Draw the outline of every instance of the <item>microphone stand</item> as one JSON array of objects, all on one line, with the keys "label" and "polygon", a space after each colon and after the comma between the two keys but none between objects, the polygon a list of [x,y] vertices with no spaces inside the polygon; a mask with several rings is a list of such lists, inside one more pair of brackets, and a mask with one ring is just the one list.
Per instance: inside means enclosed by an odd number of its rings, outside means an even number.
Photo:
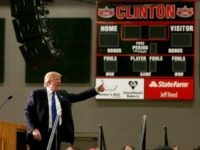
[{"label": "microphone stand", "polygon": [[[60,117],[59,113],[56,117],[55,121],[53,125],[52,131],[48,142],[47,149],[48,150],[50,150],[52,146],[53,140],[57,132],[57,128],[59,121]],[[57,148],[57,139],[56,141],[56,150]]]},{"label": "microphone stand", "polygon": [[164,131],[164,146],[169,146],[168,137],[167,131],[167,127],[165,126],[163,127]]},{"label": "microphone stand", "polygon": [[142,128],[140,136],[139,146],[139,150],[145,150],[146,148],[146,125],[147,115],[143,115],[142,120]]},{"label": "microphone stand", "polygon": [[103,131],[103,128],[101,124],[99,124],[99,144],[98,142],[99,148],[101,150],[106,150],[106,145]]}]

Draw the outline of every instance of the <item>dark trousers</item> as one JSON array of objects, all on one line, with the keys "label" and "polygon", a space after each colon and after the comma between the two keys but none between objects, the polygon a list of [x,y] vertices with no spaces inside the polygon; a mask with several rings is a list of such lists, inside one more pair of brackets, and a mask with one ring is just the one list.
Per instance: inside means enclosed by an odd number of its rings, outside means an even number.
[{"label": "dark trousers", "polygon": [[[28,135],[28,144],[30,148],[30,150],[47,150],[47,148],[49,140],[51,134],[51,130],[47,130],[49,131],[41,132],[42,136],[42,140],[40,141],[38,141],[34,140],[32,134]],[[60,150],[60,138],[59,129],[58,129],[55,135],[51,146],[51,150]]]}]

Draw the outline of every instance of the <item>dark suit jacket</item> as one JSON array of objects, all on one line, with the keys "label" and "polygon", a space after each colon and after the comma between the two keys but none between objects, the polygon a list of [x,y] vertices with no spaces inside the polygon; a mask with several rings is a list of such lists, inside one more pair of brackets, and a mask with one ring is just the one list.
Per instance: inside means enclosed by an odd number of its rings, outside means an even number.
[{"label": "dark suit jacket", "polygon": [[[32,91],[28,99],[28,101],[26,106],[24,110],[24,113],[25,119],[29,132],[31,132],[36,128],[40,129],[41,134],[46,133],[44,132],[48,130],[49,114],[49,110],[48,103],[47,92],[45,88],[41,89],[40,89]],[[62,110],[62,124],[60,128],[61,129],[60,140],[72,143],[74,142],[74,127],[71,108],[71,103],[77,102],[80,101],[85,100],[98,94],[94,88],[91,89],[87,90],[78,94],[71,94],[64,90],[61,90],[57,91],[57,96],[60,102]]]}]

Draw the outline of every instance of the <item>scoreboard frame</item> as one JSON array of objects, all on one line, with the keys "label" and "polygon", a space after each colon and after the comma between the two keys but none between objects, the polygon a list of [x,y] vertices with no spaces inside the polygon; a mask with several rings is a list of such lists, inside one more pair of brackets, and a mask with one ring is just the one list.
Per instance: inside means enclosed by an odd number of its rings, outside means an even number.
[{"label": "scoreboard frame", "polygon": [[165,100],[188,101],[194,101],[194,87],[195,41],[195,7],[196,1],[194,0],[165,1],[165,3],[160,0],[147,0],[143,1],[135,0],[131,1],[113,0],[108,1],[98,1],[96,5],[96,63],[95,70],[96,84],[100,84],[102,81],[105,85],[105,92],[96,96],[96,99],[112,99],[119,100],[123,99],[128,100]]}]

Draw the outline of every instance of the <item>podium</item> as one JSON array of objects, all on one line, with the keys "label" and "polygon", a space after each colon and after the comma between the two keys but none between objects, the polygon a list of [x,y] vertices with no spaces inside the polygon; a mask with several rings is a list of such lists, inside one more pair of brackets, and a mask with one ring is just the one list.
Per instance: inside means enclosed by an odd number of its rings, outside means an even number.
[{"label": "podium", "polygon": [[0,150],[26,150],[26,129],[25,125],[18,124],[14,123],[4,122],[0,122]]}]

